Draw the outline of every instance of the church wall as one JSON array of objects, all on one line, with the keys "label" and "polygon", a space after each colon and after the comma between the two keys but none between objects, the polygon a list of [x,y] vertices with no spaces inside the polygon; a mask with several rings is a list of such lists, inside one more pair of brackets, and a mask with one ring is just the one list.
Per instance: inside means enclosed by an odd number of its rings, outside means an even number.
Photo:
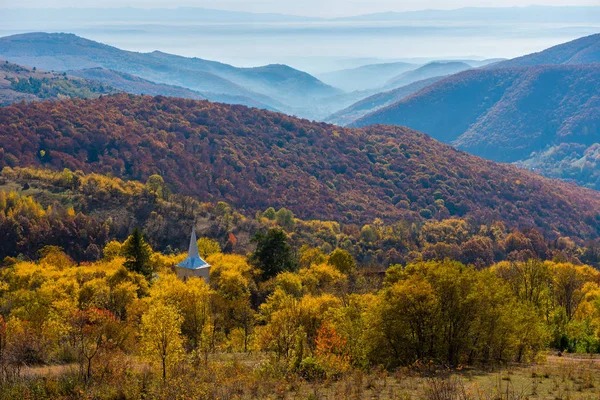
[{"label": "church wall", "polygon": [[178,278],[184,281],[192,277],[203,278],[208,284],[209,280],[210,268],[202,268],[193,270],[188,268],[176,267],[176,273]]}]

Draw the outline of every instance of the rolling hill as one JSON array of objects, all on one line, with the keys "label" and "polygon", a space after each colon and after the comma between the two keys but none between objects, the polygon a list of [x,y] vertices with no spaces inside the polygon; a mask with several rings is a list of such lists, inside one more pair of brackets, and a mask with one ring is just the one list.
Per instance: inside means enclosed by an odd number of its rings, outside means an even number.
[{"label": "rolling hill", "polygon": [[92,100],[72,100],[11,105],[0,109],[0,167],[37,166],[59,170],[66,168],[93,171],[144,181],[152,174],[160,173],[175,192],[194,195],[202,201],[222,200],[248,212],[261,211],[270,206],[289,208],[301,218],[333,219],[341,222],[366,223],[378,217],[390,222],[402,218],[416,221],[453,216],[462,216],[479,220],[502,220],[509,226],[536,227],[550,235],[569,235],[583,239],[598,236],[600,232],[600,193],[558,181],[553,181],[509,165],[501,165],[472,156],[436,141],[426,135],[404,128],[388,126],[375,126],[362,129],[347,129],[266,111],[193,100],[120,94]]},{"label": "rolling hill", "polygon": [[137,76],[154,82],[183,87],[203,93],[213,93],[235,99],[239,98],[250,99],[256,103],[291,113],[302,113],[309,117],[314,116],[318,109],[318,104],[311,100],[342,94],[339,90],[325,84],[310,75],[286,66],[275,65],[253,68],[238,68],[227,64],[195,58],[181,57],[160,52],[142,53],[127,51],[69,34],[41,33],[28,33],[0,38],[0,56],[16,63],[57,71],[76,70],[100,67]]},{"label": "rolling hill", "polygon": [[489,65],[487,68],[497,69],[502,68],[517,67],[539,65],[553,65],[568,64],[568,65],[579,64],[600,63],[600,34],[596,34],[577,39],[569,42],[552,47],[543,51]]},{"label": "rolling hill", "polygon": [[204,99],[231,104],[237,104],[264,109],[277,110],[260,102],[247,97],[214,93],[209,92],[205,93],[201,93],[188,89],[182,87],[152,82],[130,74],[97,67],[80,70],[72,70],[68,71],[69,75],[87,79],[91,81],[101,82],[124,92],[135,94],[157,95],[195,99],[199,100]]},{"label": "rolling hill", "polygon": [[168,65],[183,69],[189,69],[213,74],[226,79],[240,86],[294,106],[303,105],[312,98],[320,98],[329,97],[341,94],[339,90],[325,84],[307,73],[297,70],[285,65],[275,64],[251,68],[238,68],[227,64],[195,58],[188,58],[155,51],[151,53],[152,57]]},{"label": "rolling hill", "polygon": [[37,101],[50,99],[81,98],[96,98],[103,94],[118,93],[117,89],[105,84],[84,79],[80,79],[69,75],[39,70],[21,66],[7,61],[0,61],[0,107],[21,101]]},{"label": "rolling hill", "polygon": [[[425,132],[437,139],[469,152],[495,161],[516,162],[537,172],[555,178],[567,179],[600,190],[600,165],[595,147],[600,140],[600,64],[587,62],[600,56],[600,35],[592,35],[528,56],[453,75],[431,85],[398,102],[364,116],[350,125],[359,127],[374,124],[392,124],[405,126]],[[537,62],[545,65],[528,65]],[[526,65],[519,67],[509,67],[512,65]]]},{"label": "rolling hill", "polygon": [[430,63],[411,71],[406,72],[392,78],[386,82],[385,87],[389,89],[393,89],[405,86],[415,82],[435,77],[450,75],[473,68],[470,65],[464,62],[456,61],[449,61],[447,62],[434,62]]},{"label": "rolling hill", "polygon": [[187,98],[200,100],[208,98],[200,93],[184,88],[170,85],[155,83],[130,74],[97,67],[79,70],[72,70],[66,71],[69,75],[104,83],[128,93],[136,94],[159,95]]},{"label": "rolling hill", "polygon": [[379,109],[395,103],[412,94],[444,78],[445,77],[435,77],[415,82],[403,87],[389,91],[382,92],[372,95],[357,102],[348,107],[333,114],[326,118],[326,122],[344,126],[349,124],[362,117]]},{"label": "rolling hill", "polygon": [[600,125],[600,98],[596,95],[600,90],[600,68],[596,65],[558,66],[545,66],[491,70],[471,70],[442,80],[391,106],[382,109],[357,120],[352,126],[363,126],[382,123],[406,126],[425,132],[444,142],[451,143],[464,150],[483,157],[504,162],[512,162],[524,159],[548,146],[564,142],[571,142],[591,145],[598,140],[598,129]]}]

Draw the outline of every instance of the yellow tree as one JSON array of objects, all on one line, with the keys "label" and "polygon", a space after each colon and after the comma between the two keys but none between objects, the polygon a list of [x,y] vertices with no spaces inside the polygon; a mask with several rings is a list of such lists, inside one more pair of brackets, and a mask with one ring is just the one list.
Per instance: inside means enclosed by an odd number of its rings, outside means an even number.
[{"label": "yellow tree", "polygon": [[572,319],[576,312],[585,295],[582,289],[586,280],[585,269],[569,263],[559,263],[551,266],[553,278],[553,287],[555,300],[558,306],[564,308],[568,322]]},{"label": "yellow tree", "polygon": [[547,302],[548,290],[550,286],[551,276],[548,264],[538,260],[530,260],[522,262],[502,262],[492,267],[492,270],[500,277],[508,283],[519,300],[529,303],[537,308],[541,310]]},{"label": "yellow tree", "polygon": [[298,338],[303,332],[299,322],[299,301],[291,295],[285,293],[280,289],[276,289],[274,293],[270,295],[268,301],[260,306],[267,324],[258,328],[258,340],[259,344],[263,350],[274,352],[278,360],[281,359],[288,361],[294,353],[294,347]]},{"label": "yellow tree", "polygon": [[202,237],[197,240],[197,243],[199,254],[203,259],[205,259],[212,254],[221,253],[221,247],[217,241],[206,237]]},{"label": "yellow tree", "polygon": [[334,266],[329,264],[320,264],[318,265],[312,265],[311,267],[300,270],[298,274],[301,277],[302,285],[306,292],[313,294],[330,293],[343,293],[347,285],[347,277]]},{"label": "yellow tree", "polygon": [[162,372],[163,381],[167,380],[167,371],[179,362],[183,357],[183,350],[182,346],[183,342],[181,335],[182,316],[174,306],[158,301],[151,305],[149,309],[142,317],[142,336],[141,341],[142,349],[142,353],[146,356],[153,362],[160,364]]},{"label": "yellow tree", "polygon": [[6,357],[5,357],[7,341],[6,338],[6,323],[0,313],[0,383],[3,379],[5,374],[6,368]]},{"label": "yellow tree", "polygon": [[218,328],[230,339],[233,332],[238,332],[242,337],[241,349],[247,351],[249,341],[254,325],[256,314],[251,306],[251,292],[256,287],[252,277],[253,271],[243,256],[235,255],[226,255],[218,253],[208,258],[208,262],[212,265],[210,280],[210,285],[213,290],[212,303],[212,321],[214,325],[213,332],[213,345]]}]

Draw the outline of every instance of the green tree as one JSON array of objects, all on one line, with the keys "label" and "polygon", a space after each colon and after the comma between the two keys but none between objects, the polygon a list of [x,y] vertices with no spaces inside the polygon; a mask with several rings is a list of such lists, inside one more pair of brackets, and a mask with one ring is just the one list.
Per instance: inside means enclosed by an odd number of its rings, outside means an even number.
[{"label": "green tree", "polygon": [[338,248],[331,253],[329,257],[328,264],[332,265],[339,271],[346,274],[352,271],[356,268],[356,262],[352,255],[346,251]]},{"label": "green tree", "polygon": [[257,246],[255,252],[251,254],[250,259],[251,263],[262,271],[265,280],[275,276],[279,273],[285,271],[292,271],[296,269],[297,263],[291,248],[287,241],[287,236],[282,230],[276,229],[270,229],[267,233],[257,232],[251,240]]},{"label": "green tree", "polygon": [[146,190],[150,193],[154,194],[160,199],[167,199],[169,192],[163,178],[159,174],[154,174],[149,177],[146,183]]},{"label": "green tree", "polygon": [[378,240],[379,236],[376,230],[370,225],[364,225],[361,230],[360,235],[361,239],[368,243],[372,243]]},{"label": "green tree", "polygon": [[273,207],[269,207],[262,215],[264,217],[270,220],[275,220],[276,216],[276,212],[274,208]]},{"label": "green tree", "polygon": [[293,229],[295,224],[293,212],[285,208],[281,208],[276,214],[275,217],[279,226],[289,231]]},{"label": "green tree", "polygon": [[142,232],[136,227],[133,232],[124,243],[122,248],[123,254],[126,259],[124,265],[128,270],[142,274],[149,280],[152,278],[152,267],[150,261],[152,253],[152,249],[148,243],[144,240]]}]

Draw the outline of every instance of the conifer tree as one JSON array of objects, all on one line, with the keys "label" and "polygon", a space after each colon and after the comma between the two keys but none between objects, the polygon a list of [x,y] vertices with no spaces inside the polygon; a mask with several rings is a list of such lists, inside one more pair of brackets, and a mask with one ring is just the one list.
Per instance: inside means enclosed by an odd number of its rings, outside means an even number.
[{"label": "conifer tree", "polygon": [[279,273],[285,271],[292,271],[296,269],[297,263],[294,255],[290,246],[287,242],[287,236],[282,230],[276,229],[271,229],[266,233],[259,232],[251,239],[257,245],[256,250],[251,256],[250,260],[257,268],[261,269],[265,280],[275,276]]},{"label": "conifer tree", "polygon": [[148,243],[144,239],[142,232],[136,227],[133,232],[124,243],[122,251],[126,259],[124,265],[128,270],[142,274],[149,280],[152,278],[152,267],[150,262],[150,258],[152,253],[152,249]]}]

